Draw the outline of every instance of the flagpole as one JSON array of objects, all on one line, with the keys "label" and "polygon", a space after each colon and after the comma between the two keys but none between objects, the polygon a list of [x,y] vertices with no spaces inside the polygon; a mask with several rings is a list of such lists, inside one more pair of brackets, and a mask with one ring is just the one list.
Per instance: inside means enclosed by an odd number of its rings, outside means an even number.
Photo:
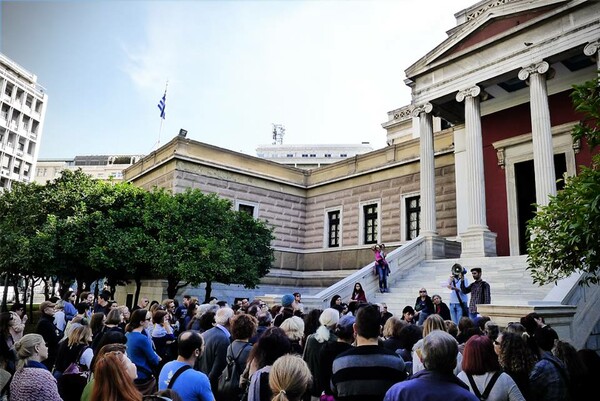
[{"label": "flagpole", "polygon": [[[166,82],[164,94],[162,99],[161,102],[165,102],[162,105],[160,123],[158,136],[158,140],[155,146],[155,149],[158,149],[160,146],[162,129],[164,120],[165,118],[164,108],[166,107],[166,95],[168,87],[168,79]],[[161,106],[159,102],[159,110]]]}]

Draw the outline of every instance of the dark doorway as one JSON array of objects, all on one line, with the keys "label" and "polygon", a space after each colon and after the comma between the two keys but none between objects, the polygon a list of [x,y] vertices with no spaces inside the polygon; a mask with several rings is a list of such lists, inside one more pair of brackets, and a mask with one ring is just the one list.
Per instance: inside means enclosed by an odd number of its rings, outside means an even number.
[{"label": "dark doorway", "polygon": [[[529,239],[526,232],[526,224],[534,215],[536,209],[534,205],[536,201],[534,164],[532,159],[527,161],[515,164],[515,184],[517,196],[517,210],[519,242],[519,255],[526,254],[527,243]],[[565,154],[554,155],[555,175],[557,182],[557,190],[561,190],[564,186],[563,176],[566,171],[566,159]]]}]

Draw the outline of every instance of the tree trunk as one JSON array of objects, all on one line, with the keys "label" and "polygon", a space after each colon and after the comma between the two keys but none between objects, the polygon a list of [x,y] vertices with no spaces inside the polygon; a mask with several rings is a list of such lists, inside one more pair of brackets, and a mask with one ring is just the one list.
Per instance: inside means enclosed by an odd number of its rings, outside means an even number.
[{"label": "tree trunk", "polygon": [[32,277],[31,282],[31,287],[30,291],[31,291],[29,302],[30,300],[30,315],[29,315],[33,320],[33,307],[34,295],[34,291],[36,283],[36,279]]},{"label": "tree trunk", "polygon": [[205,294],[205,298],[204,303],[209,303],[210,297],[211,297],[212,287],[212,282],[208,280],[206,283]]},{"label": "tree trunk", "polygon": [[173,299],[177,293],[179,280],[171,276],[168,279],[167,294],[168,298]]},{"label": "tree trunk", "polygon": [[27,306],[27,300],[29,285],[29,279],[27,276],[23,278],[24,282],[23,293],[23,305]]},{"label": "tree trunk", "polygon": [[136,285],[136,289],[134,295],[133,304],[129,307],[132,307],[138,304],[139,300],[139,297],[141,289],[142,284],[141,279],[140,279],[136,277],[135,280]]},{"label": "tree trunk", "polygon": [[2,312],[6,312],[8,310],[7,305],[8,286],[9,278],[9,274],[5,272],[3,281],[4,283],[4,287],[3,291],[1,308]]}]

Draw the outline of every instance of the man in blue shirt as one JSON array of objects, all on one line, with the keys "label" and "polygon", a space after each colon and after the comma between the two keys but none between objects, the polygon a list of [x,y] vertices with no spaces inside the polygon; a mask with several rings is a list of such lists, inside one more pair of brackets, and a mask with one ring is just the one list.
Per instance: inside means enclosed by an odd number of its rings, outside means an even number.
[{"label": "man in blue shirt", "polygon": [[[185,331],[180,334],[178,338],[178,356],[176,360],[166,363],[160,372],[158,386],[159,390],[170,388],[180,395],[183,400],[190,401],[214,401],[214,398],[208,377],[203,373],[192,368],[197,360],[201,355],[204,343],[201,335],[194,331]],[[175,375],[182,369],[181,373],[176,378]]]}]

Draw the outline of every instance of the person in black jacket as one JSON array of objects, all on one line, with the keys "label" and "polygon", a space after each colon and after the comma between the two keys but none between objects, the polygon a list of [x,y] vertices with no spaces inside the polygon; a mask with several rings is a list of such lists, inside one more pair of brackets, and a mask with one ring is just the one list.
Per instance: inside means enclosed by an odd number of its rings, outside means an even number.
[{"label": "person in black jacket", "polygon": [[426,288],[421,288],[419,291],[419,297],[416,298],[415,305],[414,309],[416,310],[415,318],[419,317],[417,325],[422,326],[424,321],[430,314],[434,313],[434,306],[431,297],[427,293]]},{"label": "person in black jacket", "polygon": [[434,312],[435,314],[439,314],[444,320],[451,320],[451,316],[449,308],[442,300],[441,296],[437,294],[432,295],[432,299],[434,306]]},{"label": "person in black jacket", "polygon": [[54,324],[55,303],[49,301],[43,301],[40,305],[41,318],[37,324],[35,332],[42,336],[48,348],[48,358],[41,362],[51,371],[52,371],[56,358],[60,337],[61,339],[60,332]]}]

